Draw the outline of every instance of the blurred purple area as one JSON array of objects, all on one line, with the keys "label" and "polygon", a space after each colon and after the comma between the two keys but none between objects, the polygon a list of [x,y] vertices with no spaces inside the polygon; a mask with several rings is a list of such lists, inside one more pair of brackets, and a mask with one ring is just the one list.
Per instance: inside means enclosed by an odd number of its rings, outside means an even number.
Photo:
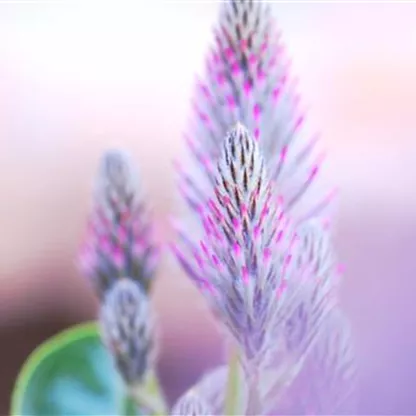
[{"label": "blurred purple area", "polygon": [[[83,231],[89,202],[90,185],[101,151],[108,146],[121,145],[131,151],[138,162],[155,212],[160,242],[172,238],[167,217],[176,209],[171,160],[182,153],[181,133],[186,125],[195,73],[200,71],[218,6],[213,3],[180,3],[110,6],[95,3],[47,2],[9,2],[0,5],[0,187],[2,194],[0,209],[0,329],[1,343],[0,412],[7,415],[9,395],[19,367],[35,345],[70,324],[95,317],[97,306],[88,285],[75,269],[73,261]],[[379,4],[277,4],[273,6],[282,27],[306,103],[311,103],[310,119],[322,130],[324,143],[328,148],[328,168],[326,174],[340,184],[341,194],[336,222],[336,239],[339,255],[347,270],[341,298],[355,330],[362,368],[360,414],[416,415],[416,332],[416,191],[415,67],[415,36],[416,4]],[[198,293],[183,276],[174,261],[167,255],[163,260],[155,294],[155,305],[161,321],[161,373],[171,399],[176,397],[212,365],[223,359],[219,337]]]}]

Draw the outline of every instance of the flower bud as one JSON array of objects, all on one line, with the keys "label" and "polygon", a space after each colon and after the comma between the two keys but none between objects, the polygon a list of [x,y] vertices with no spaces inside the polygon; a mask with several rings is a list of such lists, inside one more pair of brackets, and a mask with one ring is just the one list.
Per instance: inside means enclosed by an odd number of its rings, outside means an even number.
[{"label": "flower bud", "polygon": [[137,283],[127,278],[123,278],[117,281],[106,296],[100,312],[100,320],[103,341],[113,356],[119,371],[127,384],[134,384],[142,381],[147,371],[151,367],[153,356],[153,325],[148,297]]}]

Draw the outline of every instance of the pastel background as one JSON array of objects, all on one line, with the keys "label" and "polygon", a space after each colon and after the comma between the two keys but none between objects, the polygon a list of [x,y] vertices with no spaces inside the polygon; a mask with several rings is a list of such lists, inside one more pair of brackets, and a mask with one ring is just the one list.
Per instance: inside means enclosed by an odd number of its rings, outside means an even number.
[{"label": "pastel background", "polygon": [[[186,126],[191,93],[196,74],[201,70],[219,4],[199,1],[82,2],[68,1],[0,2],[0,368],[0,413],[7,414],[9,393],[20,364],[35,344],[72,323],[93,317],[97,308],[88,285],[77,272],[73,262],[88,210],[90,185],[101,152],[108,146],[121,145],[131,151],[139,164],[158,223],[158,240],[167,241],[171,236],[167,218],[174,209],[175,194],[171,161],[182,152],[181,133]],[[328,151],[328,174],[339,183],[342,191],[337,217],[336,245],[347,272],[341,297],[354,326],[363,363],[361,414],[416,414],[416,253],[416,4],[384,3],[290,3],[273,5],[294,63],[304,101],[310,105],[310,117],[322,132]],[[172,398],[193,382],[204,368],[220,359],[221,350],[217,335],[199,296],[168,256],[162,263],[155,296],[162,334],[162,374]],[[183,371],[183,360],[190,364]]]}]

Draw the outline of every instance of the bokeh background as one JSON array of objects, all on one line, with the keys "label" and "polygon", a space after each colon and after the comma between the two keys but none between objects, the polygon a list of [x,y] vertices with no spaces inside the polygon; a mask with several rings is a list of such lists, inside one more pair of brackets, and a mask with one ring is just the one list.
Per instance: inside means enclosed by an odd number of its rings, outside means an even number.
[{"label": "bokeh background", "polygon": [[[182,152],[181,132],[186,127],[195,75],[201,72],[204,55],[211,41],[211,29],[217,15],[218,3],[197,1],[81,2],[69,1],[0,1],[0,369],[0,413],[7,414],[9,394],[20,365],[37,343],[68,325],[94,317],[97,306],[86,281],[75,271],[74,260],[88,211],[90,186],[100,154],[107,146],[123,146],[132,152],[139,165],[157,221],[158,239],[166,242],[172,235],[167,221],[176,201],[171,160]],[[360,412],[364,414],[416,414],[416,304],[415,300],[416,284],[416,3],[304,3],[286,2],[273,5],[298,76],[304,101],[310,105],[309,118],[321,129],[328,152],[328,174],[342,187],[336,223],[336,245],[347,270],[341,298],[352,321],[364,366]],[[168,256],[162,262],[155,297],[162,337],[161,373],[172,399],[199,376],[202,370],[220,359],[221,349],[216,332],[199,296]]]}]

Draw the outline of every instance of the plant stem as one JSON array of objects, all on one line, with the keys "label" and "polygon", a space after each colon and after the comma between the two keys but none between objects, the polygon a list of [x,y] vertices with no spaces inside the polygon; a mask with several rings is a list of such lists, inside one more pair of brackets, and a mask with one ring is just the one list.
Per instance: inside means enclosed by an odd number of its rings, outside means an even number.
[{"label": "plant stem", "polygon": [[239,405],[238,401],[239,397],[239,358],[238,351],[234,348],[232,348],[229,360],[228,369],[228,375],[226,391],[225,406],[225,414],[231,416],[238,414],[238,409]]},{"label": "plant stem", "polygon": [[168,412],[163,393],[159,385],[156,375],[153,373],[149,374],[144,382],[139,384],[129,386],[129,392],[131,396],[138,406],[145,409],[149,411],[152,415],[159,416],[167,415]]},{"label": "plant stem", "polygon": [[121,400],[120,407],[120,415],[125,416],[132,416],[136,415],[136,412],[135,405],[132,399],[129,394],[124,394]]},{"label": "plant stem", "polygon": [[258,377],[257,370],[253,370],[255,371],[249,375],[248,380],[249,381],[248,386],[248,397],[246,413],[247,416],[255,416],[261,414],[262,406],[260,398],[260,395],[258,383]]}]

